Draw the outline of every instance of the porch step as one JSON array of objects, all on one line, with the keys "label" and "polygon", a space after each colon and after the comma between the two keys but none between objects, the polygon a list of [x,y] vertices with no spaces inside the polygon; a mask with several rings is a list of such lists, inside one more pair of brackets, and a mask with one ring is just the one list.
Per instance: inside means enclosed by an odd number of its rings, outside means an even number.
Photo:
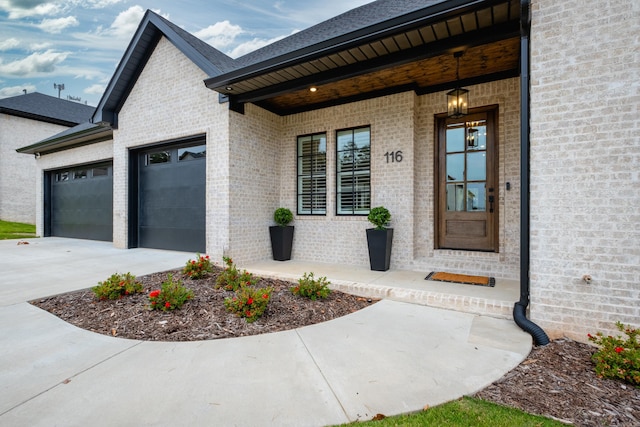
[{"label": "porch step", "polygon": [[338,280],[332,280],[331,288],[347,293],[370,298],[386,299],[446,309],[455,311],[504,319],[513,319],[512,311],[515,301],[507,301],[467,295],[451,294],[426,290],[401,288],[397,287],[368,284],[343,282]]},{"label": "porch step", "polygon": [[383,272],[372,271],[364,267],[295,261],[280,262],[268,260],[252,263],[242,267],[259,276],[284,279],[295,283],[306,272],[313,272],[316,277],[326,277],[331,283],[330,288],[347,293],[369,298],[386,299],[446,309],[455,311],[504,319],[512,319],[513,304],[519,299],[519,286],[518,281],[497,279],[494,287],[479,286],[438,282],[424,279],[429,272],[398,270],[391,270]]}]

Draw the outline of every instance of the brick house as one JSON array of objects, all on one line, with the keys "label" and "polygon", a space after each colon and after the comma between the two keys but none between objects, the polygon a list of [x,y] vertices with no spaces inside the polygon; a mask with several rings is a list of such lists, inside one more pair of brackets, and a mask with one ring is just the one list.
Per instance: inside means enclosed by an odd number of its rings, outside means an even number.
[{"label": "brick house", "polygon": [[94,107],[38,93],[26,94],[0,99],[0,219],[5,220],[35,224],[36,218],[35,208],[36,200],[36,163],[33,158],[17,154],[16,149],[67,129],[90,119],[94,111]]},{"label": "brick house", "polygon": [[[91,201],[90,206],[111,206],[106,240],[121,248],[150,247],[207,252],[215,259],[227,253],[240,263],[270,258],[269,227],[275,207],[287,206],[296,214],[293,259],[367,266],[366,214],[371,207],[383,205],[391,211],[394,233],[392,269],[441,270],[519,280],[523,310],[531,300],[530,319],[550,333],[583,340],[587,332],[612,329],[616,320],[640,326],[639,164],[640,148],[636,115],[640,104],[640,54],[635,47],[640,25],[640,7],[632,1],[593,2],[586,11],[583,3],[546,0],[414,1],[378,0],[233,60],[152,12],[147,12],[97,108],[90,125],[22,149],[25,153],[39,153],[39,201],[36,226],[43,235],[65,235],[73,226],[58,228],[52,205],[64,203],[64,185],[105,179],[103,202]],[[456,87],[468,90],[468,110],[464,116],[448,115],[447,93]]]}]

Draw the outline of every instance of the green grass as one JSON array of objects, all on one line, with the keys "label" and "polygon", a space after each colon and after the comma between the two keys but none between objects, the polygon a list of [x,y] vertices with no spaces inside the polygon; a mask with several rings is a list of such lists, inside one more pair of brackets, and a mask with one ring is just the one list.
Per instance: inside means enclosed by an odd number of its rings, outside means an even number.
[{"label": "green grass", "polygon": [[427,426],[450,427],[510,427],[514,426],[529,427],[558,427],[566,425],[548,418],[528,414],[516,409],[469,397],[464,398],[431,408],[422,412],[389,417],[379,420],[346,424],[342,426],[389,427],[397,426],[408,427],[420,427]]},{"label": "green grass", "polygon": [[30,238],[37,237],[35,233],[35,225],[13,222],[4,221],[0,220],[0,240]]}]

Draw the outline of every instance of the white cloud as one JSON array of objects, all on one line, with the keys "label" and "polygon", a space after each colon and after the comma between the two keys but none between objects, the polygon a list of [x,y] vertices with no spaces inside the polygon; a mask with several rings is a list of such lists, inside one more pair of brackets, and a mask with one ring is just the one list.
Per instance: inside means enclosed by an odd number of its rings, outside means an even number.
[{"label": "white cloud", "polygon": [[36,86],[32,84],[27,84],[25,85],[0,88],[0,98],[3,98],[15,96],[23,94],[25,89],[29,93],[34,92],[37,90]]},{"label": "white cloud", "polygon": [[42,42],[40,43],[32,43],[29,47],[31,51],[41,51],[49,48],[52,44],[53,43],[47,42]]},{"label": "white cloud", "polygon": [[141,20],[144,15],[145,11],[140,5],[136,5],[118,14],[118,15],[110,26],[109,32],[117,37],[130,38],[135,32]]},{"label": "white cloud", "polygon": [[[135,5],[124,11],[119,13],[107,30],[102,29],[102,27],[98,27],[98,36],[109,36],[127,40],[131,39],[138,27],[145,13],[145,9],[138,5]],[[169,14],[162,14],[160,10],[151,10],[169,20]]]},{"label": "white cloud", "polygon": [[227,19],[226,21],[218,22],[194,33],[195,36],[218,49],[223,49],[232,44],[237,36],[244,32],[240,26],[231,24]]},{"label": "white cloud", "polygon": [[[280,40],[289,36],[278,36],[271,39],[263,39],[255,38],[249,41],[243,43],[235,47],[228,55],[233,58],[237,58],[251,52],[268,45]],[[295,34],[299,30],[295,30],[290,34]]]},{"label": "white cloud", "polygon": [[79,26],[79,21],[73,16],[69,16],[69,17],[53,19],[43,19],[41,23],[37,26],[42,30],[49,33],[56,34],[69,27],[75,26]]},{"label": "white cloud", "polygon": [[7,12],[9,19],[19,19],[27,17],[40,16],[50,16],[55,15],[61,10],[58,4],[43,2],[39,3],[32,1],[21,1],[23,2],[12,0],[0,0],[0,10]]},{"label": "white cloud", "polygon": [[4,51],[12,49],[19,46],[20,44],[19,40],[18,40],[14,38],[10,38],[3,41],[0,41],[0,51]]},{"label": "white cloud", "polygon": [[7,63],[7,64],[0,62],[0,74],[13,75],[13,76],[30,77],[45,73],[50,73],[56,70],[56,65],[64,61],[70,53],[68,52],[58,52],[51,49],[44,52],[37,52],[30,55],[23,59]]},{"label": "white cloud", "polygon": [[101,9],[115,5],[124,1],[126,0],[88,0],[87,2],[87,6],[93,9]]},{"label": "white cloud", "polygon": [[86,94],[95,95],[102,95],[106,87],[106,85],[100,84],[95,84],[85,88],[83,92]]}]

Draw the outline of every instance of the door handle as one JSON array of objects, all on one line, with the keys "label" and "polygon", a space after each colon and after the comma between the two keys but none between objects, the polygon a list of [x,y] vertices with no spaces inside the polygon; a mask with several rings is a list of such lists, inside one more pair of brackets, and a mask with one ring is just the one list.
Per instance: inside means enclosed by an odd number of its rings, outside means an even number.
[{"label": "door handle", "polygon": [[489,204],[490,202],[490,207],[489,212],[492,213],[494,212],[493,204],[494,202],[494,195],[489,195],[488,198]]}]

